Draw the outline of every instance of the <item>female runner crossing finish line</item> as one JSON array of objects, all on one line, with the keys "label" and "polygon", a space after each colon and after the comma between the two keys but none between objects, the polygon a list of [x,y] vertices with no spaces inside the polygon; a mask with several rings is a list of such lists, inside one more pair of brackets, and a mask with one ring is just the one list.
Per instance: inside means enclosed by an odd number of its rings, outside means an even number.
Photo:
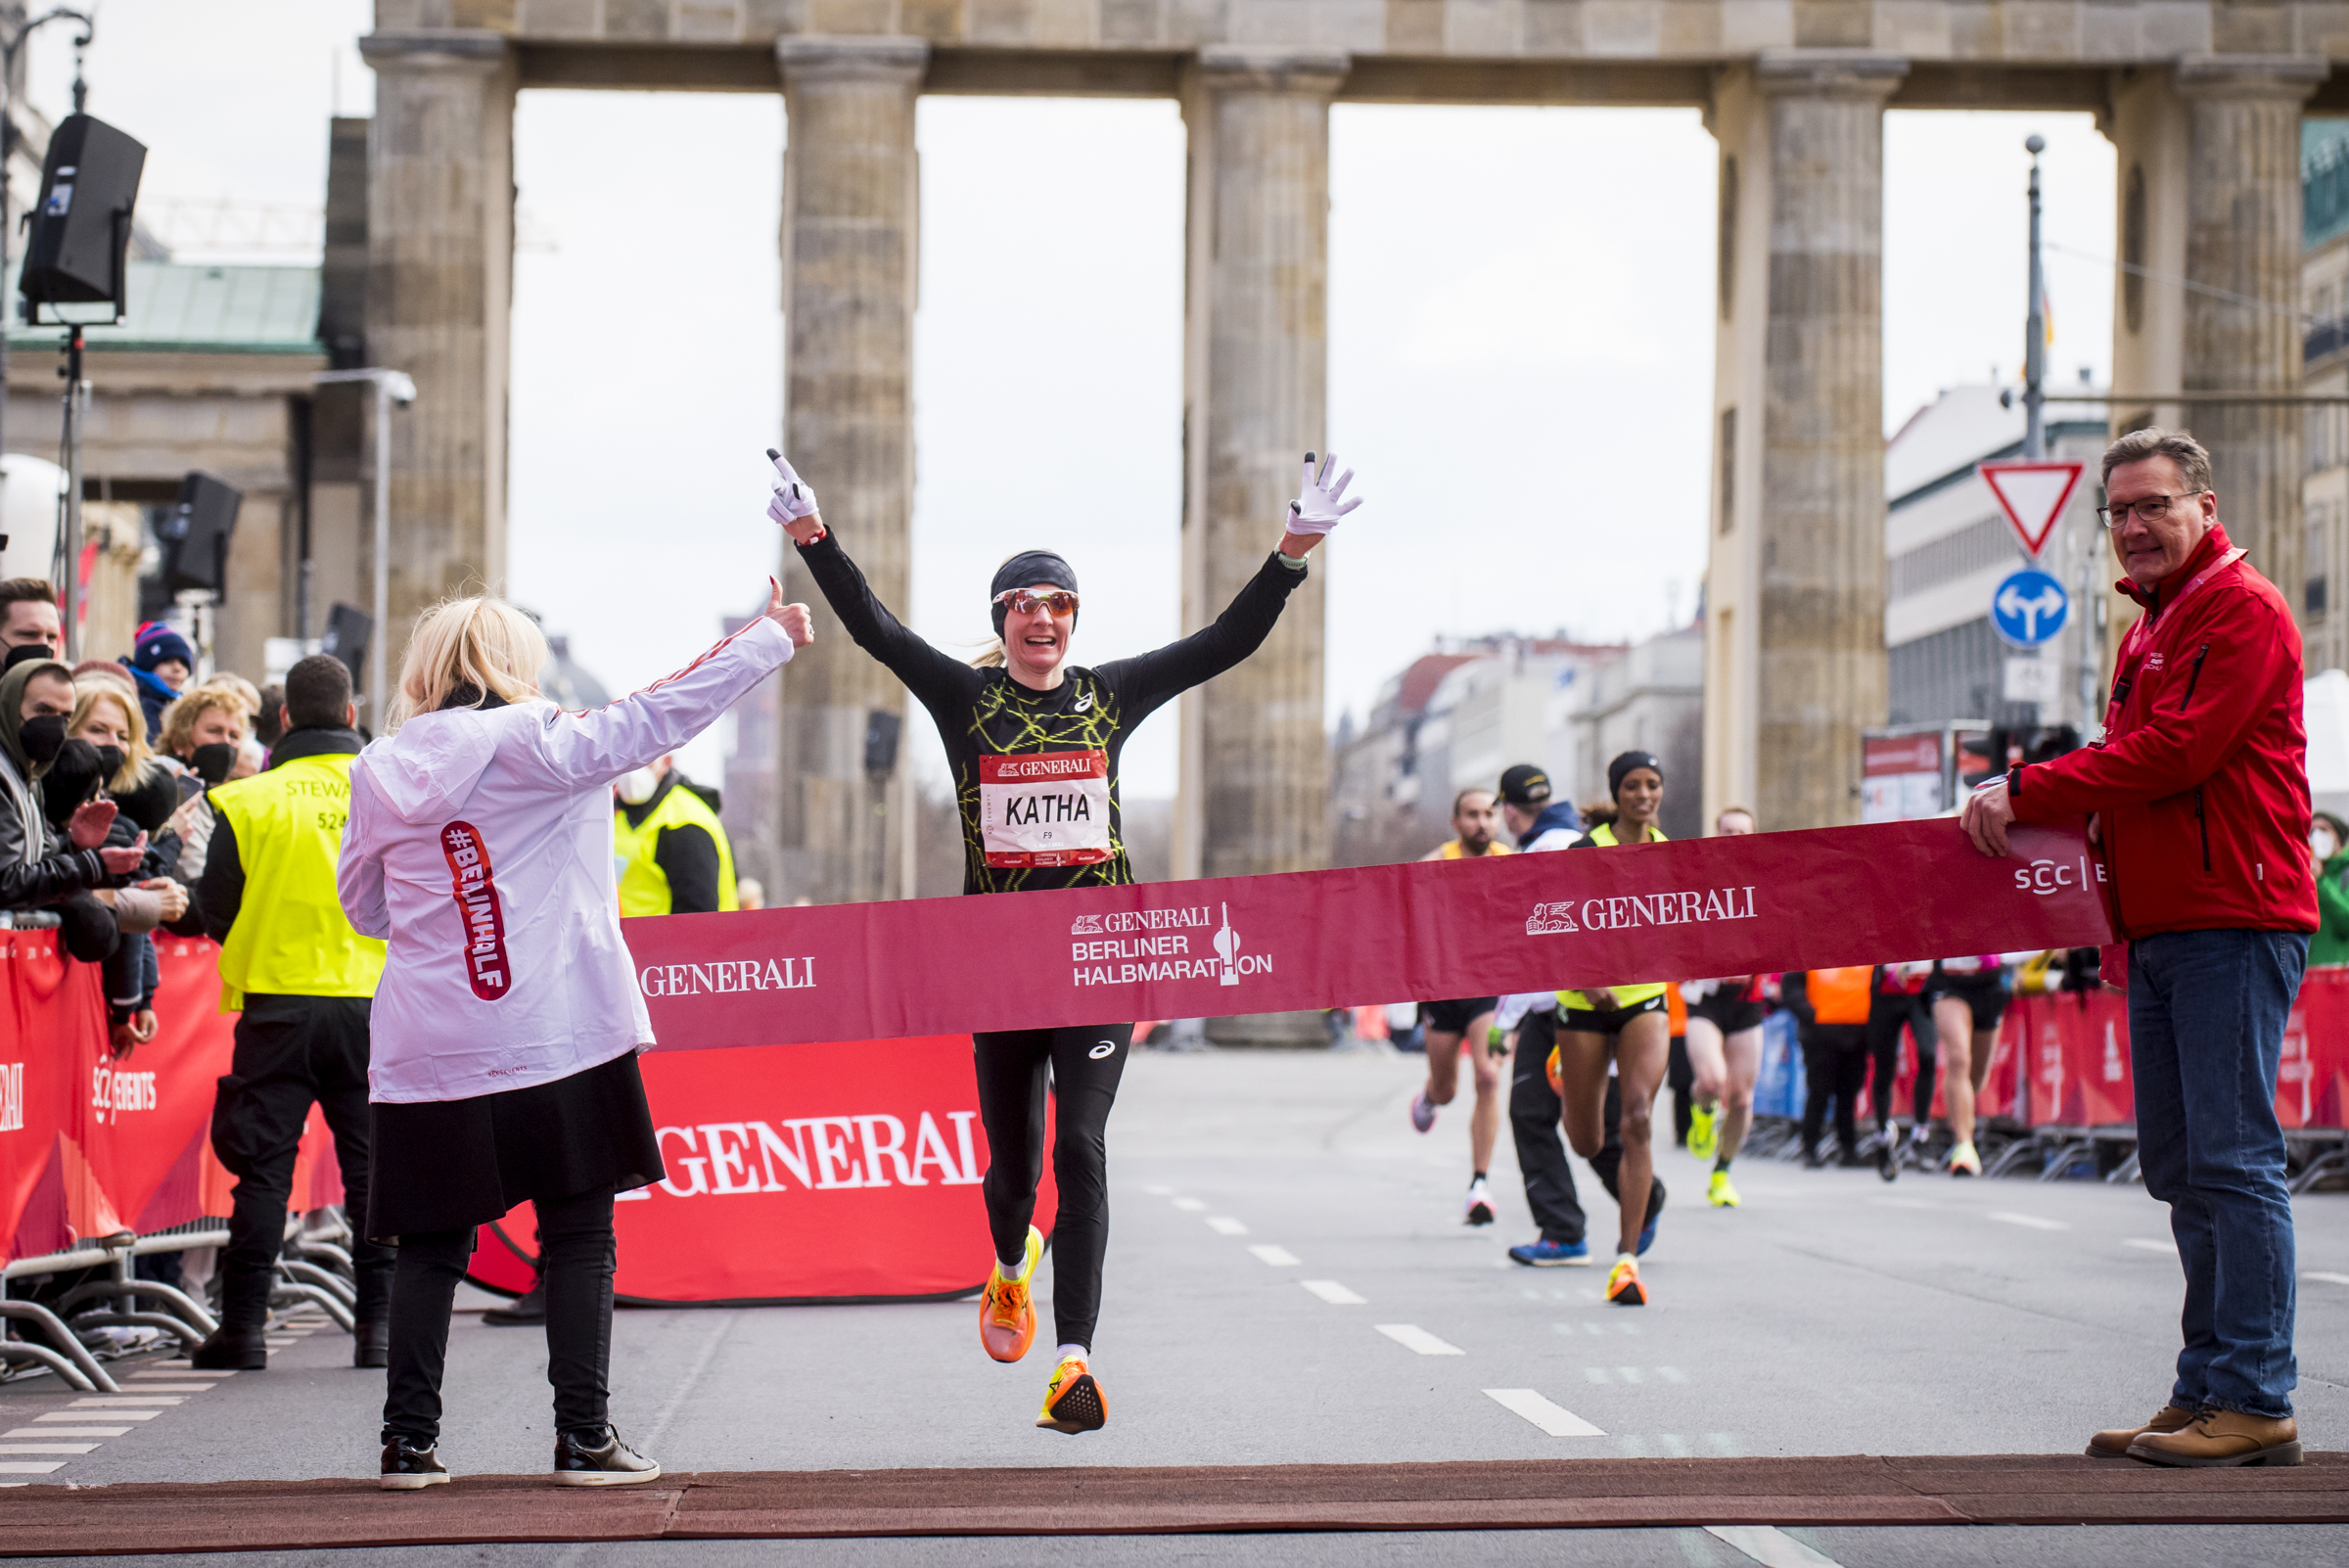
[{"label": "female runner crossing finish line", "polygon": [[[767,513],[790,533],[804,563],[852,638],[900,679],[931,715],[948,755],[963,830],[967,895],[1132,884],[1134,880],[1119,825],[1118,759],[1128,736],[1151,714],[1180,693],[1239,665],[1261,646],[1306,573],[1306,555],[1361,498],[1344,498],[1352,474],[1309,453],[1279,546],[1213,624],[1165,648],[1092,669],[1066,664],[1081,604],[1076,573],[1052,552],[1024,551],[1004,561],[988,589],[998,645],[969,664],[930,647],[881,604],[818,513],[816,497],[778,451],[768,450],[778,475]],[[1047,1083],[1057,1091],[1056,1361],[1036,1425],[1072,1434],[1105,1425],[1105,1398],[1089,1368],[1107,1229],[1105,1129],[1130,1041],[1130,1022],[1086,1027],[983,1032],[973,1036],[980,1110],[991,1156],[982,1188],[996,1259],[981,1300],[981,1343],[990,1358],[1010,1363],[1028,1353],[1036,1331],[1031,1287],[1043,1240],[1032,1222],[1042,1163]]]}]

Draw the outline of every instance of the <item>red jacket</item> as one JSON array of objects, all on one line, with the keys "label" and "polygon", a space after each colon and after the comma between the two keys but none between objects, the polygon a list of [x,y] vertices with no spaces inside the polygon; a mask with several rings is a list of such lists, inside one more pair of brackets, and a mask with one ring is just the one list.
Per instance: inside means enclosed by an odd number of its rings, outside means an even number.
[{"label": "red jacket", "polygon": [[2116,936],[2132,939],[2167,932],[2218,929],[2315,931],[2319,912],[2308,841],[2312,810],[2306,774],[2301,639],[2285,599],[2233,547],[2222,527],[2214,527],[2182,567],[2148,595],[2125,579],[2119,585],[2143,611],[2122,647],[2102,741],[2054,761],[2016,768],[2009,776],[2016,820],[2037,823],[2098,812]]}]

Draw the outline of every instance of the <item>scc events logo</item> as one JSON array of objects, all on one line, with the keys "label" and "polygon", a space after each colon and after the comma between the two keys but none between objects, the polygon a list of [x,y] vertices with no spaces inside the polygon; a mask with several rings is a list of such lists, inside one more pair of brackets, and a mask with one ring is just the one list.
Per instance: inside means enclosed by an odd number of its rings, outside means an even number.
[{"label": "scc events logo", "polygon": [[2105,881],[2105,869],[2102,864],[2090,862],[2083,854],[2070,863],[2041,857],[2014,871],[2014,884],[2017,891],[2030,893],[2039,897],[2049,897],[2064,891],[2090,887],[2092,874],[2096,883]]},{"label": "scc events logo", "polygon": [[1527,936],[1714,922],[1756,918],[1755,886],[1673,891],[1662,893],[1537,903],[1527,919]]},{"label": "scc events logo", "polygon": [[1207,934],[1211,912],[1207,905],[1079,916],[1070,928],[1073,941],[1074,984],[1079,987],[1212,979],[1226,987],[1237,986],[1244,977],[1272,972],[1270,954],[1244,951],[1242,938],[1230,919],[1227,902],[1223,904],[1212,936]]},{"label": "scc events logo", "polygon": [[[944,1112],[951,1140],[930,1111],[919,1112],[911,1132],[900,1116],[885,1113],[789,1119],[777,1122],[745,1121],[658,1128],[657,1138],[672,1175],[656,1185],[671,1197],[841,1190],[874,1187],[979,1184],[985,1174],[977,1167],[972,1124],[976,1111]],[[621,1194],[623,1199],[650,1198],[651,1188]]]},{"label": "scc events logo", "polygon": [[155,1072],[120,1072],[101,1063],[93,1067],[92,1097],[91,1104],[100,1125],[118,1120],[123,1113],[157,1110],[160,1103]]}]

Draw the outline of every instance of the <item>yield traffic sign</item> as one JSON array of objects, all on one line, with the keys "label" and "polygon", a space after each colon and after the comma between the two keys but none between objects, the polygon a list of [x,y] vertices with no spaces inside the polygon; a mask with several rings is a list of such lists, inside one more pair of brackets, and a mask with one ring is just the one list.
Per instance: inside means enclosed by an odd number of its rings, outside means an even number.
[{"label": "yield traffic sign", "polygon": [[2079,461],[2015,461],[1981,462],[1977,471],[1991,490],[2004,516],[2028,554],[2037,559],[2079,483],[2085,466]]}]

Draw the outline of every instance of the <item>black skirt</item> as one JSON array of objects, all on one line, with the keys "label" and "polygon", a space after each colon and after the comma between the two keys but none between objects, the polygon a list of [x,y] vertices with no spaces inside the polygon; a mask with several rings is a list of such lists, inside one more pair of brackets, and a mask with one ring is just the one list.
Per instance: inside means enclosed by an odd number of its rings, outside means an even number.
[{"label": "black skirt", "polygon": [[634,1051],[549,1084],[458,1100],[370,1104],[371,1175],[366,1232],[371,1239],[395,1243],[399,1236],[460,1228],[494,1222],[522,1201],[565,1198],[605,1186],[623,1191],[664,1179],[666,1173]]}]

